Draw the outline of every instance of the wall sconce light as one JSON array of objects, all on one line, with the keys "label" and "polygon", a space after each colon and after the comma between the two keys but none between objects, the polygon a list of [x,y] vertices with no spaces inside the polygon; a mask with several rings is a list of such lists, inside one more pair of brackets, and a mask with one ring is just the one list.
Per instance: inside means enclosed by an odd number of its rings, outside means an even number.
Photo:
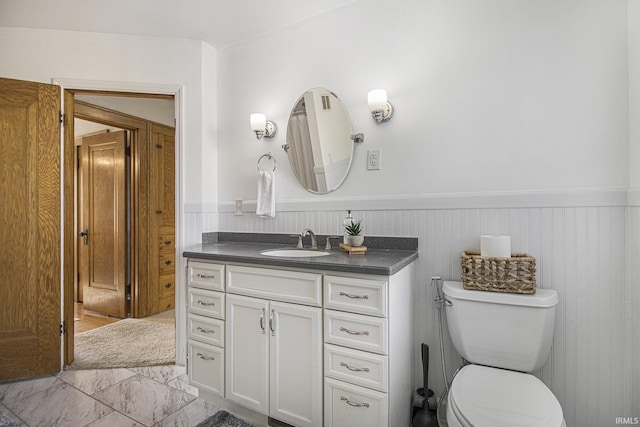
[{"label": "wall sconce light", "polygon": [[253,113],[250,117],[251,128],[255,133],[258,140],[262,139],[263,137],[268,138],[273,138],[276,133],[276,124],[266,119],[266,115],[261,113]]},{"label": "wall sconce light", "polygon": [[368,93],[368,105],[373,117],[377,124],[383,123],[389,121],[393,115],[394,110],[392,105],[387,101],[387,95],[386,90],[382,89],[376,89],[378,90],[373,90]]}]

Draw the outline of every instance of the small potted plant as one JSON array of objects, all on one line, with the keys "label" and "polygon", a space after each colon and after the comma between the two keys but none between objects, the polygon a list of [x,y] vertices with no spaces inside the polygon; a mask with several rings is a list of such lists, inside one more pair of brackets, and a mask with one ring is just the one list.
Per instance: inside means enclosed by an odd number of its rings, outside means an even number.
[{"label": "small potted plant", "polygon": [[362,228],[361,221],[355,221],[353,220],[349,223],[344,225],[344,229],[345,233],[343,240],[344,244],[348,245],[352,247],[357,247],[362,245],[364,241],[364,236],[361,236]]}]

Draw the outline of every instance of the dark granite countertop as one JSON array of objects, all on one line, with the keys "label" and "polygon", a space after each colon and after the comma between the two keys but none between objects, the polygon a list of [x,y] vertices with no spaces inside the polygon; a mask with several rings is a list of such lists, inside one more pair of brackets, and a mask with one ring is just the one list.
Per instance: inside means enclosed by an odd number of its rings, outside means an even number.
[{"label": "dark granite countertop", "polygon": [[[187,247],[183,254],[186,258],[261,265],[330,271],[385,275],[392,275],[399,271],[413,261],[418,258],[417,243],[417,238],[401,239],[405,244],[397,244],[399,238],[369,238],[374,247],[370,247],[366,239],[365,244],[368,248],[366,254],[356,254],[350,255],[335,247],[329,251],[330,255],[314,257],[291,258],[287,257],[277,257],[260,254],[263,250],[295,248],[295,244],[281,244],[282,239],[270,239],[268,234],[253,235],[258,242],[247,242],[247,233],[242,233],[238,239],[237,232],[233,235],[226,235],[221,239],[208,239],[213,241]],[[384,248],[385,239],[392,239],[387,242],[394,248],[390,249]],[[319,247],[323,247],[324,237],[318,235]],[[305,249],[309,246],[305,239]],[[290,242],[290,236],[286,235]]]}]

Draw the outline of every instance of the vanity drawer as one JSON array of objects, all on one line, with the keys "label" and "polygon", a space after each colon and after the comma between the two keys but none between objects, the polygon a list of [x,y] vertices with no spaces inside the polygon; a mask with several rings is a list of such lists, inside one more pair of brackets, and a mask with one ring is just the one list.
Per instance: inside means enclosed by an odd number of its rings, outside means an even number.
[{"label": "vanity drawer", "polygon": [[190,365],[189,374],[189,379],[191,384],[199,388],[204,389],[224,398],[224,349],[195,341],[189,339],[188,344],[188,356]]},{"label": "vanity drawer", "polygon": [[383,392],[388,392],[388,356],[379,355],[329,344],[325,344],[324,361],[324,372],[326,376]]},{"label": "vanity drawer", "polygon": [[326,427],[384,427],[388,426],[388,394],[349,384],[329,378],[325,378],[324,400],[325,404],[324,423]]},{"label": "vanity drawer", "polygon": [[169,297],[173,297],[175,290],[175,274],[165,274],[159,278],[160,283],[159,284],[159,294],[160,298]]},{"label": "vanity drawer", "polygon": [[386,318],[381,318],[341,312],[325,309],[324,318],[324,336],[325,342],[363,350],[381,354],[388,354],[388,322]]},{"label": "vanity drawer", "polygon": [[314,273],[238,266],[227,266],[226,278],[227,292],[267,299],[322,307],[322,275]]},{"label": "vanity drawer", "polygon": [[324,280],[324,304],[325,308],[345,311],[382,317],[387,317],[388,311],[388,282],[384,280],[375,280],[336,276],[325,275]]},{"label": "vanity drawer", "polygon": [[194,288],[189,288],[188,292],[189,312],[206,316],[224,319],[225,309],[225,295],[224,293]]},{"label": "vanity drawer", "polygon": [[224,347],[224,333],[225,329],[223,320],[216,319],[193,314],[189,314],[188,319],[188,324],[189,338],[193,339],[213,345],[221,347]]},{"label": "vanity drawer", "polygon": [[225,279],[224,274],[225,266],[216,264],[202,262],[190,261],[188,270],[189,286],[206,289],[224,291],[225,286],[224,285]]},{"label": "vanity drawer", "polygon": [[159,274],[164,275],[171,274],[175,272],[175,252],[172,251],[167,253],[161,253],[159,259],[160,257],[159,266]]},{"label": "vanity drawer", "polygon": [[174,235],[172,232],[171,234],[161,235],[158,238],[158,246],[161,253],[174,252],[175,252],[175,246]]}]

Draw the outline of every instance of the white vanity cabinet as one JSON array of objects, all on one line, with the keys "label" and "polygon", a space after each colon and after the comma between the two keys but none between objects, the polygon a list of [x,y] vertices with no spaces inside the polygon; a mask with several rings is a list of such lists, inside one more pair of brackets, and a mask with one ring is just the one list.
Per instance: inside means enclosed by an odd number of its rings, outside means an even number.
[{"label": "white vanity cabinet", "polygon": [[[226,299],[226,399],[262,414],[295,426],[322,426],[323,403],[322,328],[322,310],[319,303],[314,301],[315,295],[321,295],[322,274],[229,265],[227,271],[228,293]],[[280,298],[281,293],[285,299],[296,303],[265,299],[270,298]],[[317,305],[315,306],[303,305],[300,301]],[[265,298],[258,298],[252,295],[259,295]]]},{"label": "white vanity cabinet", "polygon": [[189,383],[224,398],[224,379],[225,355],[224,351],[225,339],[225,284],[224,265],[190,260],[188,264],[188,316],[187,320],[188,336],[188,343],[187,347],[189,364]]},{"label": "white vanity cabinet", "polygon": [[192,384],[212,392],[223,400],[213,402],[224,407],[225,403],[250,410],[259,422],[266,423],[266,417],[297,427],[359,427],[384,427],[409,426],[411,422],[414,354],[413,301],[414,264],[410,263],[392,275],[354,273],[228,263],[223,264],[189,261],[189,343],[190,379]]}]

